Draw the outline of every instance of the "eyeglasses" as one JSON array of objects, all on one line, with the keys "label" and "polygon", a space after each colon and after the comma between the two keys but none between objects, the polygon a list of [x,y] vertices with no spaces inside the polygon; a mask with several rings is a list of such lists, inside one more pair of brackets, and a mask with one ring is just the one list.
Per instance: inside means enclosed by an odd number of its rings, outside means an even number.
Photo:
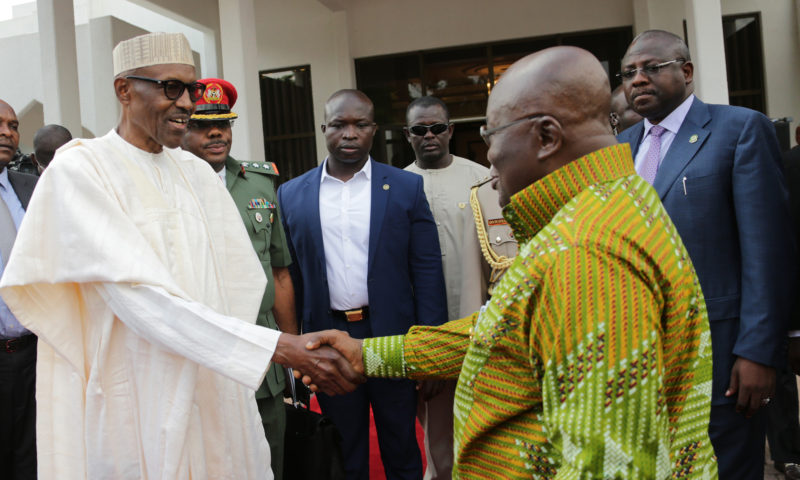
[{"label": "eyeglasses", "polygon": [[686,60],[682,58],[672,60],[652,65],[646,65],[640,68],[629,69],[616,74],[616,76],[624,81],[630,81],[640,72],[649,78],[651,78],[659,73],[664,68],[674,63],[682,62],[686,62]]},{"label": "eyeglasses", "polygon": [[220,120],[190,120],[188,124],[189,129],[194,130],[204,130],[214,128],[221,129],[219,130],[227,129],[232,127],[234,123],[234,119],[222,119]]},{"label": "eyeglasses", "polygon": [[538,113],[536,114],[532,114],[498,127],[487,129],[485,125],[481,125],[479,131],[480,135],[483,139],[488,146],[490,136],[502,130],[521,123],[527,121],[540,117],[548,115],[549,114]]},{"label": "eyeglasses", "polygon": [[185,83],[175,79],[165,80],[161,80],[145,77],[133,75],[127,75],[125,79],[133,79],[151,82],[157,84],[163,88],[165,96],[170,100],[176,101],[180,98],[185,90],[188,90],[189,96],[192,102],[195,103],[202,97],[206,87],[202,82]]},{"label": "eyeglasses", "polygon": [[416,136],[425,136],[429,131],[435,135],[438,135],[445,132],[449,127],[449,123],[438,123],[431,125],[414,125],[406,128],[407,131]]}]

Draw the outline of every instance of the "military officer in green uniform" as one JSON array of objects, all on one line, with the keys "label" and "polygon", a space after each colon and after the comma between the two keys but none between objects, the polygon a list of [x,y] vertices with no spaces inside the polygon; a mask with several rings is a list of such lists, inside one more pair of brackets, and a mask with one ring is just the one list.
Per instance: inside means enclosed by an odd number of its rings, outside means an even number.
[{"label": "military officer in green uniform", "polygon": [[[183,148],[206,160],[218,174],[232,195],[266,275],[268,282],[257,320],[257,324],[294,334],[298,333],[295,314],[294,291],[288,268],[291,262],[276,200],[276,183],[278,172],[274,163],[264,161],[240,162],[229,156],[232,140],[232,122],[237,116],[231,110],[237,98],[237,91],[231,83],[221,79],[210,78],[198,80],[206,85],[205,93],[198,102],[183,141]],[[282,479],[285,424],[285,415],[282,392],[286,383],[282,366],[273,363],[255,396],[271,451],[273,473],[276,480]]]}]

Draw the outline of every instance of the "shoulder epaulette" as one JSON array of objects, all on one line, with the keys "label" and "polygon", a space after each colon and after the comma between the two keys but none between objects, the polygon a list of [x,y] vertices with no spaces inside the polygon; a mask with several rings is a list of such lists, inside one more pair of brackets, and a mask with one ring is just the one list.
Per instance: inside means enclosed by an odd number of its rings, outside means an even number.
[{"label": "shoulder epaulette", "polygon": [[276,165],[272,162],[248,162],[244,161],[239,163],[244,172],[253,172],[265,174],[270,175],[278,175],[279,173]]},{"label": "shoulder epaulette", "polygon": [[471,187],[471,189],[476,189],[489,182],[493,179],[492,178],[487,176],[474,184]]}]

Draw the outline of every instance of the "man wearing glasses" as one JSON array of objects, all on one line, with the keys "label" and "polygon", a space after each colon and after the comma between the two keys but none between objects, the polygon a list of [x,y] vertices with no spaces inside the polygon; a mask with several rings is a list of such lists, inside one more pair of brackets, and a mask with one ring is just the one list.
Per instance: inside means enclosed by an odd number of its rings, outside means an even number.
[{"label": "man wearing glasses", "polygon": [[699,284],[680,238],[652,188],[635,173],[629,146],[617,143],[608,122],[610,91],[607,73],[593,54],[575,47],[551,47],[513,63],[491,92],[487,107],[487,125],[480,130],[489,147],[487,155],[504,214],[520,243],[520,250],[487,304],[472,315],[438,326],[413,326],[406,335],[357,340],[334,331],[319,332],[313,344],[332,344],[349,358],[355,368],[375,377],[458,378],[454,410],[455,476],[460,479],[603,478],[625,479],[716,478],[716,467],[707,429],[712,369],[708,319]]},{"label": "man wearing glasses", "polygon": [[778,144],[772,123],[761,113],[739,107],[705,104],[693,95],[693,66],[684,40],[666,31],[646,31],[634,39],[622,61],[622,78],[625,94],[634,111],[646,119],[619,135],[620,142],[630,142],[638,174],[653,185],[685,244],[698,275],[707,304],[713,344],[714,366],[710,436],[718,457],[720,478],[760,478],[763,474],[765,426],[764,407],[768,406],[775,387],[775,369],[785,365],[785,344],[789,315],[795,295],[794,243]]},{"label": "man wearing glasses", "polygon": [[[231,83],[222,79],[209,78],[199,80],[205,87],[205,92],[198,101],[183,140],[183,148],[203,159],[215,170],[233,198],[266,276],[267,283],[256,324],[294,334],[298,332],[295,316],[294,291],[288,268],[291,260],[277,205],[276,184],[278,171],[273,162],[239,162],[230,156],[232,141],[232,122],[239,116],[231,110],[237,99],[237,91]],[[256,394],[259,411],[270,448],[272,468],[276,480],[283,479],[284,436],[286,424],[282,393],[285,386],[284,369],[273,363]]]},{"label": "man wearing glasses", "polygon": [[[478,163],[450,154],[449,143],[454,129],[446,104],[438,98],[426,96],[413,100],[406,109],[407,125],[404,132],[415,153],[415,161],[404,169],[423,176],[425,194],[437,225],[448,303],[448,321],[460,318],[474,311],[486,301],[491,270],[482,268],[482,254],[478,239],[470,196],[472,186],[488,177],[489,170]],[[455,392],[455,380],[421,382],[418,409],[418,417],[425,432],[425,444],[427,463],[425,480],[450,479],[453,461],[453,400]],[[487,248],[515,244],[507,223],[501,216],[496,192],[486,183],[488,198],[485,204],[476,206],[484,212],[493,212],[488,220],[499,240],[496,245],[488,244]]]},{"label": "man wearing glasses", "polygon": [[[204,93],[205,85],[196,81],[191,49],[183,34],[152,33],[123,41],[113,49],[114,88],[122,109],[119,126],[101,138],[74,140],[61,149],[34,193],[2,280],[0,293],[21,324],[38,336],[37,381],[37,447],[40,478],[80,479],[201,478],[271,479],[270,455],[254,396],[271,361],[316,369],[329,390],[342,393],[353,389],[360,380],[332,350],[319,359],[304,356],[304,339],[254,324],[265,287],[265,276],[228,192],[206,163],[180,148],[195,103]],[[350,380],[341,378],[340,367]]]}]

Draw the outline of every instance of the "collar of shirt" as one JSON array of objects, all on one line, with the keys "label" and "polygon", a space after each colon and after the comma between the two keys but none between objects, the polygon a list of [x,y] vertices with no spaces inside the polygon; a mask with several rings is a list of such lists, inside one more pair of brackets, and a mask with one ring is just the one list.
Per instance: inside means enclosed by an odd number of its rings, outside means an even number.
[{"label": "collar of shirt", "polygon": [[[695,97],[692,93],[683,102],[661,121],[658,125],[664,128],[673,135],[676,135],[690,109]],[[644,122],[644,132],[643,139],[648,136],[651,129],[654,125],[649,120],[645,119]]]},{"label": "collar of shirt", "polygon": [[[659,166],[664,159],[674,139],[691,107],[694,97],[693,93],[658,124],[666,129],[660,137]],[[650,148],[650,143],[652,138],[649,134],[654,125],[645,118],[643,125],[644,127],[644,133],[640,142],[638,150],[634,160],[636,171],[640,172],[645,159]]]},{"label": "collar of shirt", "polygon": [[[367,181],[371,181],[371,171],[372,159],[370,155],[364,165],[359,171],[354,174],[351,180],[355,178],[360,175],[363,175]],[[320,181],[321,185],[327,178],[329,182],[330,181],[335,181],[341,183],[346,183],[332,176],[327,173],[327,169],[328,157],[326,157],[323,163],[321,176]]]},{"label": "collar of shirt", "polygon": [[575,160],[551,173],[512,196],[509,203],[503,210],[504,216],[511,226],[515,236],[520,245],[533,237],[552,220],[556,213],[573,198],[592,185],[613,180],[621,177],[635,174],[629,146],[626,142],[610,146],[596,151]]}]

